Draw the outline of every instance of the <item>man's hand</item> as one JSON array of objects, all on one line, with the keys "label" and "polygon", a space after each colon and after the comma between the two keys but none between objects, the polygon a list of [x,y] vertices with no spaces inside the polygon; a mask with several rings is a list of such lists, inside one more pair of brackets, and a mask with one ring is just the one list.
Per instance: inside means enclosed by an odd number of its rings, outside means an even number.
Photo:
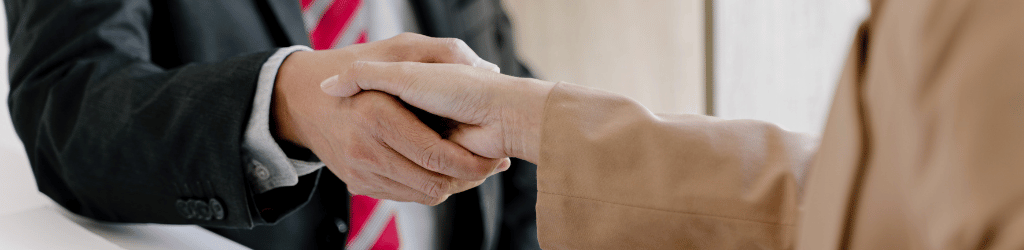
[{"label": "man's hand", "polygon": [[411,201],[429,205],[439,204],[452,194],[478,186],[486,177],[508,168],[510,162],[507,158],[491,159],[478,156],[450,141],[442,138],[423,123],[392,96],[378,92],[365,92],[345,98],[338,98],[323,94],[320,89],[333,87],[319,85],[323,79],[333,75],[347,75],[350,63],[358,60],[381,61],[411,61],[437,63],[455,63],[473,66],[486,70],[497,71],[497,66],[481,59],[461,40],[431,38],[413,34],[403,34],[394,38],[378,42],[348,46],[342,49],[308,52],[297,52],[289,56],[280,68],[272,99],[272,112],[274,128],[277,137],[311,150],[322,160],[332,172],[345,182],[350,193],[398,201]]},{"label": "man's hand", "polygon": [[491,158],[516,157],[535,163],[539,158],[539,144],[542,119],[546,98],[555,84],[541,80],[513,77],[469,66],[452,64],[427,64],[411,62],[355,62],[345,75],[333,76],[324,81],[322,85],[334,87],[322,89],[328,94],[343,97],[375,92],[362,90],[382,91],[396,96],[409,104],[429,112],[461,123],[452,133],[449,139],[482,156]]}]

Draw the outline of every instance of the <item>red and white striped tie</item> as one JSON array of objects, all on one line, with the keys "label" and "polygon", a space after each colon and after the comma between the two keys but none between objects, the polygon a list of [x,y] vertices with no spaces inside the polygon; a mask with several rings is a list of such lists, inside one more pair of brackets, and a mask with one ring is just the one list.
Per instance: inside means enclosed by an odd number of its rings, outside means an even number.
[{"label": "red and white striped tie", "polygon": [[318,50],[338,48],[353,44],[364,43],[367,39],[368,20],[361,0],[301,0],[301,4],[304,24],[309,34],[313,49]]},{"label": "red and white striped tie", "polygon": [[[313,49],[318,50],[338,48],[367,41],[368,20],[361,0],[300,0],[305,27],[308,32]],[[350,214],[350,228],[345,249],[356,249],[391,250],[400,248],[400,240],[395,216],[396,210],[392,201],[380,200],[365,196],[353,195],[351,199]]]}]

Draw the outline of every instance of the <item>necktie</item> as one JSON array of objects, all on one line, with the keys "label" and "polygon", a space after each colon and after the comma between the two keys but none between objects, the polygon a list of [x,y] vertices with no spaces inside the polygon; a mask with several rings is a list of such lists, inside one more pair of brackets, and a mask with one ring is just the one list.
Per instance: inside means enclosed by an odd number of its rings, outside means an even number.
[{"label": "necktie", "polygon": [[318,50],[338,48],[353,44],[366,42],[367,36],[368,22],[361,0],[301,0],[301,4],[304,24],[309,34],[313,49]]},{"label": "necktie", "polygon": [[[366,43],[368,24],[365,11],[361,0],[300,0],[303,18],[305,27],[308,32],[312,46],[315,50],[338,48],[353,44]],[[350,228],[346,245],[346,249],[357,249],[390,250],[399,249],[400,243],[395,215],[396,211],[391,201],[374,199],[370,197],[354,194],[351,198],[350,211]]]}]

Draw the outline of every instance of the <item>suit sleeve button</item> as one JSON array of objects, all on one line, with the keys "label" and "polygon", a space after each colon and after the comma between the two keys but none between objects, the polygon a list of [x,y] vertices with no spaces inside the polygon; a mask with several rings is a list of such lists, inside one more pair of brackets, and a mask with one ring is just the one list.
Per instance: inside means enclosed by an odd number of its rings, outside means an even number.
[{"label": "suit sleeve button", "polygon": [[212,217],[217,220],[221,220],[224,218],[225,212],[223,207],[221,203],[215,198],[211,198],[209,201],[209,205],[211,213],[212,213]]},{"label": "suit sleeve button", "polygon": [[195,211],[195,218],[205,220],[210,220],[212,214],[210,210],[209,206],[206,202],[199,200],[191,200],[189,203],[190,207]]},{"label": "suit sleeve button", "polygon": [[270,176],[269,170],[258,161],[252,161],[252,162],[254,174],[259,180],[267,180]]},{"label": "suit sleeve button", "polygon": [[178,199],[175,204],[176,208],[180,215],[186,219],[191,219],[195,217],[195,213],[187,202],[181,199]]}]

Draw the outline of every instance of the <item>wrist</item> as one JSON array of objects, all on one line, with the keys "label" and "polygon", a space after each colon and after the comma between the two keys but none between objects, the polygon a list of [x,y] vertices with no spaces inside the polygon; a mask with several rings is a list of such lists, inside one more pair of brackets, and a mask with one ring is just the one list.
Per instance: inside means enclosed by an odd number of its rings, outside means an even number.
[{"label": "wrist", "polygon": [[271,102],[271,132],[274,137],[304,148],[309,148],[300,129],[300,124],[297,119],[298,115],[294,110],[300,97],[296,96],[297,88],[303,84],[300,64],[308,52],[304,51],[297,51],[288,56],[280,66],[275,82]]},{"label": "wrist", "polygon": [[524,102],[520,107],[524,107],[517,116],[519,123],[511,125],[519,130],[516,137],[519,141],[517,142],[518,148],[513,149],[513,156],[530,162],[537,163],[540,157],[540,149],[541,135],[543,128],[543,121],[545,108],[548,97],[556,83],[535,79],[528,79],[524,78],[524,83],[519,85],[525,87]]}]

